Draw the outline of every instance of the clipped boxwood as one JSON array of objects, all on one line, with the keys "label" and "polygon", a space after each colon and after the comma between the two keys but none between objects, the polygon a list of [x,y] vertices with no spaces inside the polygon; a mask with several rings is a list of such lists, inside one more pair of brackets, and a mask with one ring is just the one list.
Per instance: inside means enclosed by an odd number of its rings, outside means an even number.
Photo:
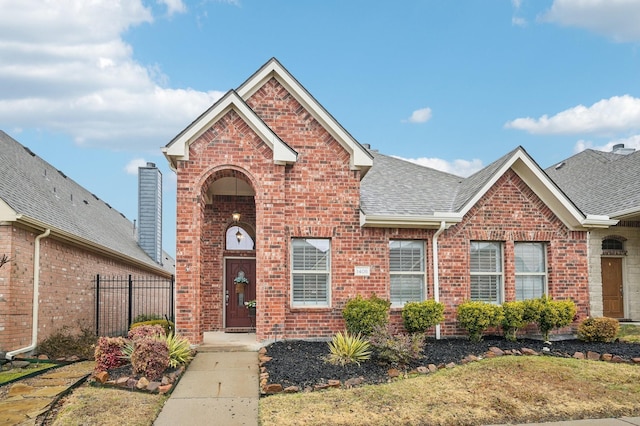
[{"label": "clipped boxwood", "polygon": [[603,317],[599,317],[597,318],[587,318],[578,326],[578,339],[589,342],[612,342],[616,337],[619,331],[619,321],[613,318]]},{"label": "clipped boxwood", "polygon": [[576,313],[575,303],[570,300],[564,300],[556,301],[547,296],[543,296],[540,300],[541,304],[541,308],[539,316],[536,322],[539,330],[542,334],[545,341],[549,341],[549,334],[551,330],[567,326],[572,323]]},{"label": "clipped boxwood", "polygon": [[164,328],[166,336],[172,333],[175,329],[175,325],[173,322],[162,319],[157,320],[150,320],[131,324],[130,330],[140,326],[147,325],[160,325]]},{"label": "clipped boxwood", "polygon": [[410,302],[405,304],[402,310],[402,316],[405,329],[409,332],[425,332],[431,327],[440,323],[444,320],[444,313],[445,305],[434,300],[426,300],[421,302]]},{"label": "clipped boxwood", "polygon": [[476,342],[481,341],[483,333],[487,328],[500,325],[502,318],[502,311],[501,306],[485,302],[475,301],[467,301],[460,304],[457,309],[457,320],[460,326],[467,330],[470,340]]},{"label": "clipped boxwood", "polygon": [[391,303],[372,294],[368,299],[364,299],[361,295],[349,300],[346,304],[342,314],[346,324],[346,328],[348,332],[355,335],[360,334],[363,336],[368,336],[378,327],[386,327],[389,320],[389,310]]}]

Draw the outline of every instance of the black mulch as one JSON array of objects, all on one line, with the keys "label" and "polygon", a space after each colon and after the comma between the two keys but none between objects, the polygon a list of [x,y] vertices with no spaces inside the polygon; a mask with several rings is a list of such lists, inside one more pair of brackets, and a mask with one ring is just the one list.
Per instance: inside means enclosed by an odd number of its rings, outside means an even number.
[{"label": "black mulch", "polygon": [[[296,386],[301,390],[333,380],[343,381],[353,378],[364,377],[364,383],[381,383],[389,381],[388,371],[391,366],[382,362],[374,357],[360,365],[354,364],[343,366],[333,365],[324,361],[329,352],[327,342],[289,341],[280,341],[267,346],[267,355],[273,359],[264,364],[269,375],[269,383],[278,383],[285,387]],[[490,347],[494,346],[504,350],[528,348],[542,354],[544,347],[548,347],[552,355],[570,357],[576,352],[585,353],[589,351],[620,356],[626,361],[640,356],[640,344],[633,344],[617,342],[611,343],[591,343],[574,340],[553,341],[550,345],[538,340],[523,339],[516,342],[509,342],[500,337],[486,337],[480,343],[473,343],[466,339],[456,339],[428,340],[425,346],[424,356],[421,360],[403,368],[409,370],[430,364],[441,366],[451,362],[458,363],[468,355],[483,355]]]}]

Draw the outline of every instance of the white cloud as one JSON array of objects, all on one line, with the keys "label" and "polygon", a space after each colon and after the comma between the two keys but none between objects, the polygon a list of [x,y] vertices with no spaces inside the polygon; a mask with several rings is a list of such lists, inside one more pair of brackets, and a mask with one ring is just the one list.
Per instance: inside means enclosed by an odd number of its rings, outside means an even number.
[{"label": "white cloud", "polygon": [[640,41],[640,2],[636,0],[554,0],[550,9],[542,16],[542,20],[566,26],[583,28],[605,36],[619,42]]},{"label": "white cloud", "polygon": [[581,105],[563,111],[553,116],[544,115],[537,119],[529,117],[516,119],[505,124],[505,128],[524,130],[533,134],[582,134],[586,133],[601,134],[609,134],[617,132],[640,129],[640,98],[624,95],[601,100],[588,107]]},{"label": "white cloud", "polygon": [[166,5],[168,15],[172,15],[175,13],[183,13],[187,11],[187,7],[186,6],[183,2],[182,0],[157,0],[158,3]]},{"label": "white cloud", "polygon": [[[205,92],[188,89],[172,89],[166,87],[167,78],[156,65],[145,66],[133,60],[133,48],[123,40],[122,35],[132,26],[154,22],[151,10],[143,5],[142,0],[56,0],[24,0],[18,1],[0,0],[0,94],[0,123],[15,128],[37,126],[42,129],[70,135],[77,143],[119,149],[151,150],[156,151],[223,94],[215,91]],[[178,11],[181,3],[175,0],[162,0],[170,10]]]},{"label": "white cloud", "polygon": [[482,160],[478,159],[474,159],[470,161],[461,159],[456,159],[451,162],[437,158],[430,158],[422,157],[413,159],[409,158],[396,157],[422,166],[427,167],[458,176],[466,177],[469,176],[483,168]]},{"label": "white cloud", "polygon": [[132,160],[126,165],[124,170],[125,170],[127,174],[134,175],[138,175],[138,171],[139,167],[143,167],[147,165],[147,161],[145,159],[141,158],[136,158]]},{"label": "white cloud", "polygon": [[586,149],[592,149],[600,151],[611,152],[614,146],[619,144],[623,144],[625,148],[632,148],[636,150],[640,150],[640,135],[635,135],[630,137],[621,139],[610,141],[603,145],[595,146],[592,141],[579,140],[574,147],[574,153],[578,153],[583,151]]},{"label": "white cloud", "polygon": [[516,26],[523,27],[527,26],[527,22],[524,18],[516,16],[516,14],[520,9],[522,4],[522,0],[512,0],[512,4],[514,9],[514,14],[512,17],[512,25]]},{"label": "white cloud", "polygon": [[418,123],[423,123],[428,121],[432,116],[432,112],[431,108],[426,107],[428,108],[424,108],[413,111],[413,112],[410,118],[406,120],[402,120],[403,122]]}]

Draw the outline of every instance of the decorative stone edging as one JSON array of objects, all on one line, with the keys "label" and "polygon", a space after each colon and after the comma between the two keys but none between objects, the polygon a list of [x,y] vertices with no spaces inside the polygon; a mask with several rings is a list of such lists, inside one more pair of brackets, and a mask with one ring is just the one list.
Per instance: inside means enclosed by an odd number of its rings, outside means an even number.
[{"label": "decorative stone edging", "polygon": [[[572,355],[568,354],[553,353],[549,348],[544,347],[541,353],[526,347],[519,349],[503,350],[493,345],[482,355],[468,355],[460,361],[461,365],[479,361],[483,359],[505,356],[538,356],[543,355],[617,363],[640,364],[640,357],[627,360],[619,356],[606,353],[602,354],[592,351],[584,352],[576,352]],[[263,347],[259,350],[260,382],[260,390],[262,395],[269,395],[281,393],[295,393],[300,392],[299,386],[290,386],[285,388],[280,384],[268,384],[269,375],[264,364],[273,358],[266,355],[267,349]],[[347,379],[343,384],[340,380],[330,380],[325,384],[317,384],[312,388],[308,388],[303,391],[315,391],[333,388],[344,388],[348,389],[365,383],[363,377]],[[403,375],[416,374],[426,375],[435,372],[441,369],[449,369],[459,365],[454,362],[446,364],[421,366]],[[390,381],[404,374],[395,368],[390,368],[387,373]]]},{"label": "decorative stone edging", "polygon": [[138,378],[131,376],[124,376],[111,379],[107,371],[98,371],[93,373],[91,384],[95,386],[113,387],[140,391],[150,393],[166,394],[170,393],[181,377],[185,370],[184,365],[176,370],[163,375],[161,381],[150,381],[145,377]]}]

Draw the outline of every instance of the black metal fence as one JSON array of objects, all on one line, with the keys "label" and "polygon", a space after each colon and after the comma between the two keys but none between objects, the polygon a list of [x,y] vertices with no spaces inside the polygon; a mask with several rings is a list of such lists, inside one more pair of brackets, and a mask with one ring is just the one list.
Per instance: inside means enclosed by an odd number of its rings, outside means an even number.
[{"label": "black metal fence", "polygon": [[174,321],[174,277],[164,279],[156,276],[118,276],[104,277],[96,274],[95,287],[96,336],[117,336],[126,335],[129,328],[136,318],[147,317],[158,317]]}]

